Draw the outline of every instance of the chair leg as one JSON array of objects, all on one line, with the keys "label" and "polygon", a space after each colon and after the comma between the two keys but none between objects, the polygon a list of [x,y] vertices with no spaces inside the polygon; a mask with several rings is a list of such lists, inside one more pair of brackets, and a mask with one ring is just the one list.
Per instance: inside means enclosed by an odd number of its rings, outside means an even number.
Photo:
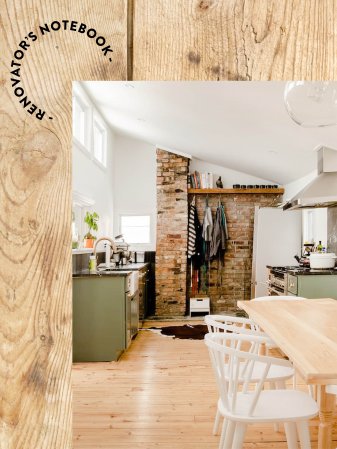
[{"label": "chair leg", "polygon": [[309,429],[309,425],[307,421],[299,421],[301,422],[297,422],[297,429],[300,441],[300,443],[301,449],[311,449],[310,433]]},{"label": "chair leg", "polygon": [[213,435],[217,435],[218,434],[219,426],[221,415],[218,408],[217,409],[217,410],[214,423],[213,430]]},{"label": "chair leg", "polygon": [[224,442],[222,449],[233,449],[232,442],[233,444],[233,439],[235,428],[235,424],[233,421],[229,421],[226,418],[226,422],[228,421],[226,431]]},{"label": "chair leg", "polygon": [[219,449],[222,449],[223,447],[226,434],[227,429],[227,425],[228,421],[225,419],[224,418],[223,422],[221,434],[219,445]]},{"label": "chair leg", "polygon": [[244,441],[246,430],[246,424],[242,423],[237,423],[235,429],[234,437],[232,447],[234,449],[242,449]]},{"label": "chair leg", "polygon": [[[280,380],[276,382],[275,388],[278,389],[286,389],[286,386],[285,381],[281,380]],[[280,432],[280,427],[279,423],[274,423],[274,431],[276,432]]]},{"label": "chair leg", "polygon": [[297,437],[296,424],[293,422],[288,422],[284,424],[285,428],[286,438],[288,446],[288,449],[298,449],[297,441]]}]

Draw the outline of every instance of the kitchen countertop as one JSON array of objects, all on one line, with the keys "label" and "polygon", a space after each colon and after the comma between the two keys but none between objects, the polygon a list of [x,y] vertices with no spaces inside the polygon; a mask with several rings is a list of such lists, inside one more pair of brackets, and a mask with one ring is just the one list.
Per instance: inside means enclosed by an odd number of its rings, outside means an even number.
[{"label": "kitchen countertop", "polygon": [[86,269],[72,275],[73,278],[86,277],[91,277],[95,278],[104,277],[109,277],[126,276],[132,272],[131,270],[126,270],[120,271],[122,270],[106,271],[97,271],[96,273],[92,273],[87,269]]},{"label": "kitchen countertop", "polygon": [[335,269],[308,269],[304,271],[299,271],[295,269],[290,269],[286,271],[288,272],[286,273],[297,276],[317,275],[337,275],[337,270]]},{"label": "kitchen countertop", "polygon": [[[337,275],[337,268],[333,269],[310,269],[309,267],[305,269],[302,268],[304,267],[284,267],[286,273],[291,275],[298,276],[319,275]],[[267,265],[267,268],[271,269],[274,268],[280,268],[280,266],[273,266]]]},{"label": "kitchen countertop", "polygon": [[113,276],[126,276],[133,271],[141,270],[143,268],[149,264],[147,263],[133,263],[131,264],[123,265],[117,268],[114,268],[110,270],[106,271],[102,270],[103,271],[97,270],[97,273],[92,273],[87,269],[85,269],[73,274],[73,277],[99,277],[104,276],[102,277]]},{"label": "kitchen countertop", "polygon": [[132,263],[124,265],[123,265],[116,268],[113,270],[119,271],[123,271],[128,270],[133,271],[140,270],[149,264],[147,263]]}]

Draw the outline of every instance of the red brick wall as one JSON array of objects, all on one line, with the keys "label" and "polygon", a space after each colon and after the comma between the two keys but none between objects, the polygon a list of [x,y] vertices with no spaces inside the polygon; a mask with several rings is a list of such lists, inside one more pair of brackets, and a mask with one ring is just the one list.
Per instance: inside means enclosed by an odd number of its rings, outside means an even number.
[{"label": "red brick wall", "polygon": [[[186,312],[186,299],[189,294],[189,268],[187,264],[187,254],[188,203],[187,182],[187,176],[189,169],[189,159],[163,150],[157,149],[157,224],[156,267],[156,316],[183,316]],[[250,300],[255,205],[268,206],[281,200],[281,195],[275,194],[221,194],[221,200],[225,207],[229,234],[229,239],[223,265],[218,272],[218,261],[212,261],[210,269],[210,285],[207,294],[211,300],[211,313],[222,312],[235,313],[237,309],[237,300]],[[206,194],[196,195],[196,205],[200,221],[203,221]],[[211,207],[214,218],[219,196],[214,194],[209,196],[208,202]],[[205,296],[204,293],[197,296]]]},{"label": "red brick wall", "polygon": [[189,169],[189,159],[157,148],[157,233],[156,256],[156,316],[183,316],[186,311],[186,277],[187,261],[186,257],[187,245],[188,207],[187,182],[187,176]]},{"label": "red brick wall", "polygon": [[[251,298],[251,284],[253,240],[255,205],[267,206],[280,201],[283,196],[275,194],[221,194],[221,200],[225,208],[229,234],[229,238],[227,248],[224,259],[224,264],[218,272],[218,261],[211,261],[210,278],[210,286],[207,295],[211,300],[211,312],[214,313],[222,312],[235,313],[237,310],[236,304],[238,300],[247,300]],[[202,224],[204,211],[206,195],[196,195],[196,203],[199,219]],[[216,210],[218,203],[219,195],[209,195],[208,203],[211,207],[214,220]],[[221,285],[218,285],[219,280]]]}]

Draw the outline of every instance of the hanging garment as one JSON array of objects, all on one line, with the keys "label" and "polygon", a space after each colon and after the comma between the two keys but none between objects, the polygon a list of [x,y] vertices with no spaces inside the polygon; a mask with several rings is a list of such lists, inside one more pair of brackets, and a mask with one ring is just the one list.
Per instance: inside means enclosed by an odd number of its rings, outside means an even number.
[{"label": "hanging garment", "polygon": [[208,200],[206,200],[206,204],[204,217],[202,234],[203,240],[203,252],[204,260],[208,262],[210,259],[210,243],[212,239],[213,227],[213,222],[211,209],[208,204]]},{"label": "hanging garment", "polygon": [[226,241],[228,238],[228,233],[226,219],[223,205],[219,205],[216,211],[215,223],[214,224],[211,242],[210,243],[210,258],[216,258],[221,252],[225,251],[226,247]]},{"label": "hanging garment", "polygon": [[191,285],[190,283],[192,297],[196,295],[199,289],[200,277],[199,269],[203,263],[203,249],[202,228],[198,216],[195,203],[195,196],[190,205],[189,209],[188,232],[188,246],[187,250],[188,258],[190,259],[191,269],[190,278],[191,276]]},{"label": "hanging garment", "polygon": [[195,202],[195,198],[193,198],[193,200],[189,207],[188,228],[188,258],[190,258],[195,255],[196,251],[196,236],[195,221],[196,211]]},{"label": "hanging garment", "polygon": [[203,226],[202,236],[205,242],[210,242],[212,238],[213,228],[213,222],[211,209],[208,205],[208,203],[206,203]]}]

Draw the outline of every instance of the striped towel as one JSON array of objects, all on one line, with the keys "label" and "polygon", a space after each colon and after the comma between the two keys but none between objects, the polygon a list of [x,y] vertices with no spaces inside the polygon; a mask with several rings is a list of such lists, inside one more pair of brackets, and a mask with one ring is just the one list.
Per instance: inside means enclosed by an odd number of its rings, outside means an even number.
[{"label": "striped towel", "polygon": [[188,225],[188,258],[190,258],[196,254],[196,237],[195,220],[196,208],[193,202],[190,206],[189,212]]}]

